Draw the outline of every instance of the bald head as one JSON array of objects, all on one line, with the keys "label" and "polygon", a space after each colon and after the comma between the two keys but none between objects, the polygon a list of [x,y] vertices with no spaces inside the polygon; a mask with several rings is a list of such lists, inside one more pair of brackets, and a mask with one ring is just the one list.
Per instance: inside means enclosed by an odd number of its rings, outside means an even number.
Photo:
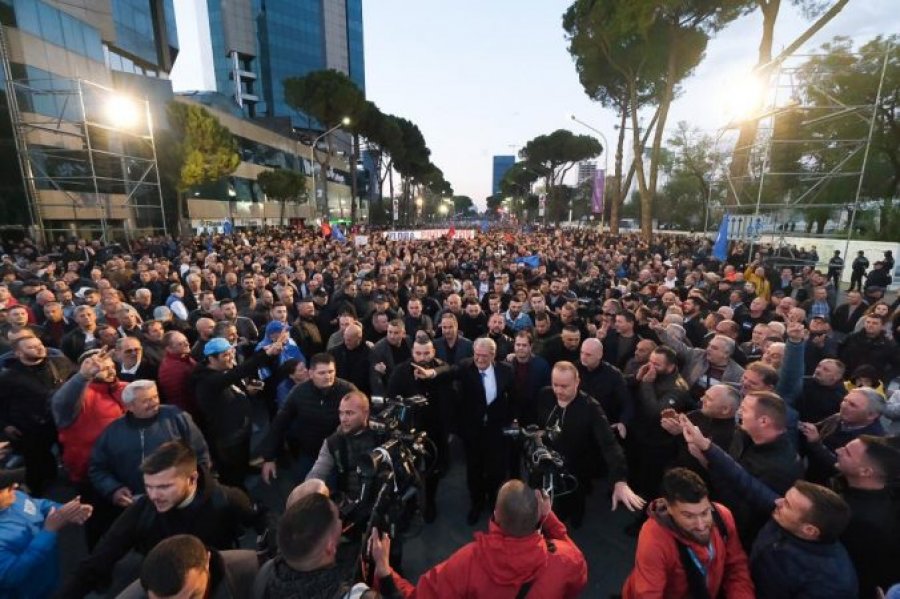
[{"label": "bald head", "polygon": [[599,366],[603,356],[603,346],[601,341],[596,338],[592,337],[587,339],[581,344],[580,357],[580,361],[583,366],[589,370],[594,370]]},{"label": "bald head", "polygon": [[510,480],[503,485],[498,494],[494,515],[495,519],[500,527],[507,535],[515,537],[525,537],[535,532],[539,517],[539,508],[537,496],[538,491],[532,489],[520,480]]},{"label": "bald head", "polygon": [[289,508],[298,501],[304,497],[315,494],[320,494],[330,498],[330,492],[325,482],[320,479],[315,478],[311,478],[301,483],[294,488],[289,495],[286,501],[285,509]]}]

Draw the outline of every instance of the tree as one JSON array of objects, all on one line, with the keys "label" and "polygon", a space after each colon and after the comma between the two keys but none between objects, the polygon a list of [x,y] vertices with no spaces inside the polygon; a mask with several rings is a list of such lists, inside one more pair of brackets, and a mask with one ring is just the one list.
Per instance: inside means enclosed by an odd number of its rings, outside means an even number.
[{"label": "tree", "polygon": [[[847,147],[847,141],[868,139],[871,112],[866,107],[875,107],[871,142],[862,181],[861,196],[863,200],[878,202],[882,206],[878,237],[890,240],[900,238],[900,224],[893,201],[900,193],[900,123],[897,118],[900,94],[900,36],[895,35],[886,39],[879,36],[855,50],[851,39],[839,37],[821,46],[822,54],[812,57],[801,67],[798,76],[804,106],[808,107],[802,116],[804,123],[797,137],[805,141],[793,160],[801,174],[794,177],[793,186],[798,187],[810,180],[817,181],[832,171],[844,176],[832,177],[813,191],[811,204],[853,204],[859,182],[855,175],[862,169],[865,150],[865,143]],[[812,206],[806,210],[811,221],[815,221],[820,233],[832,211],[823,210],[821,206]],[[835,104],[844,105],[849,115],[842,118],[821,118],[834,113]]]},{"label": "tree", "polygon": [[172,132],[172,140],[168,153],[164,154],[163,162],[170,168],[159,169],[163,172],[178,173],[175,187],[178,194],[177,211],[178,217],[177,230],[181,233],[185,214],[186,194],[191,187],[216,181],[231,173],[237,168],[241,161],[234,138],[229,130],[220,123],[218,119],[202,106],[172,100],[167,106],[167,113]]},{"label": "tree", "polygon": [[[350,125],[365,116],[368,108],[363,93],[348,76],[336,70],[329,69],[314,71],[302,77],[294,77],[284,80],[285,100],[289,106],[314,118],[319,123],[315,128],[326,132],[346,118],[350,118]],[[323,172],[328,172],[333,151],[331,137],[325,136],[327,150],[323,160],[318,157],[317,148],[313,148],[313,153]],[[326,209],[328,205],[327,181],[323,186],[323,204]],[[313,196],[318,197],[316,189]],[[317,179],[323,180],[324,176]],[[355,211],[355,200],[353,204]]]},{"label": "tree", "polygon": [[[791,0],[794,5],[799,6],[806,18],[817,18],[809,27],[796,38],[773,60],[772,52],[775,27],[780,10],[782,0],[751,0],[747,5],[758,7],[763,16],[762,32],[758,52],[758,59],[754,74],[762,82],[766,82],[781,63],[805,43],[841,11],[849,0],[836,0],[834,4],[826,10],[827,3],[820,0]],[[737,204],[745,183],[751,157],[751,152],[759,127],[760,118],[751,116],[759,112],[763,98],[761,97],[749,108],[750,116],[741,122],[739,134],[734,147],[730,169],[731,188],[733,192],[728,195],[728,204]]]},{"label": "tree", "polygon": [[260,173],[257,177],[257,182],[265,194],[275,200],[281,202],[280,225],[285,226],[286,201],[293,199],[296,203],[307,202],[309,198],[305,176],[290,169],[275,169]]},{"label": "tree", "polygon": [[[526,143],[520,152],[520,156],[524,161],[523,168],[529,168],[546,179],[548,197],[558,220],[561,214],[559,206],[563,200],[561,196],[561,187],[565,176],[577,163],[597,156],[602,152],[603,148],[599,141],[587,135],[575,135],[571,131],[560,129],[550,134],[538,136]],[[517,168],[515,164],[510,170]]]},{"label": "tree", "polygon": [[464,214],[477,211],[476,210],[473,200],[468,196],[461,196],[457,195],[452,197],[454,214]]},{"label": "tree", "polygon": [[[580,81],[588,97],[600,103],[603,107],[615,110],[619,119],[612,183],[605,194],[609,196],[610,232],[618,235],[619,221],[619,212],[634,174],[634,161],[630,165],[627,179],[623,186],[623,160],[629,109],[629,95],[628,80],[620,69],[615,68],[614,64],[636,50],[642,40],[638,37],[623,41],[623,45],[620,49],[604,48],[593,34],[591,11],[594,0],[580,0],[571,5],[563,16],[563,25],[569,44],[568,50],[574,60]],[[638,89],[637,102],[641,108],[654,98],[653,79],[642,79],[640,84],[648,87]],[[618,58],[612,59],[606,51],[617,50]],[[652,123],[648,128],[648,133],[654,128]]]},{"label": "tree", "polygon": [[[664,0],[634,0],[627,2],[612,0],[576,0],[570,22],[577,23],[579,34],[590,38],[603,55],[606,64],[621,74],[627,91],[627,101],[633,137],[634,166],[641,198],[642,235],[648,240],[652,232],[652,204],[656,191],[664,131],[670,106],[675,97],[679,83],[687,77],[701,60],[710,36],[735,19],[745,10],[745,0],[686,0],[679,2]],[[639,114],[642,105],[640,96],[649,92],[656,108],[654,133],[647,166],[644,157],[646,133],[642,131]]]}]

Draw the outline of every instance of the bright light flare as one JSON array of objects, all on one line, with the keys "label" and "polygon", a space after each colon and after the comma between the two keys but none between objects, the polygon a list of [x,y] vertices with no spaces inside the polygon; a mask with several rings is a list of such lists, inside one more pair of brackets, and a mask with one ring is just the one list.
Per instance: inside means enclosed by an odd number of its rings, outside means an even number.
[{"label": "bright light flare", "polygon": [[106,109],[107,117],[113,126],[125,129],[130,129],[136,127],[139,123],[141,119],[140,109],[138,103],[134,100],[128,97],[120,95],[112,95],[107,102]]},{"label": "bright light flare", "polygon": [[767,87],[764,81],[754,74],[743,74],[726,79],[720,90],[719,102],[724,116],[729,122],[738,122],[748,119],[761,112],[767,91]]},{"label": "bright light flare", "polygon": [[442,215],[446,215],[449,211],[449,210],[446,204],[441,204],[438,208],[439,213]]}]

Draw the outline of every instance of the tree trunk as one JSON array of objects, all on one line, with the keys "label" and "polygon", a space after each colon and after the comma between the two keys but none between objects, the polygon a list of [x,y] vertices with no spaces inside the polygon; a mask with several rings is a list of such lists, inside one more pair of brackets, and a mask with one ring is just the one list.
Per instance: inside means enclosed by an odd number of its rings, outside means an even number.
[{"label": "tree trunk", "polygon": [[652,235],[652,220],[645,216],[652,216],[652,195],[649,191],[645,174],[644,166],[642,141],[639,126],[637,104],[637,96],[634,82],[632,80],[629,84],[630,96],[629,108],[631,114],[633,137],[633,147],[634,155],[633,164],[637,177],[640,196],[641,220],[641,229],[643,238],[649,242]]},{"label": "tree trunk", "polygon": [[[737,205],[746,183],[752,146],[757,134],[759,123],[758,119],[746,119],[741,124],[738,139],[735,144],[729,169],[729,176],[731,183],[726,199],[726,205]],[[780,0],[759,0],[759,5],[763,15],[763,32],[758,51],[758,61],[755,69],[757,77],[765,81],[769,72],[769,68],[762,68],[771,63],[775,26],[780,7]],[[750,108],[751,114],[758,113],[762,99]]]},{"label": "tree trunk", "polygon": [[[763,14],[763,33],[759,48],[758,62],[755,74],[765,83],[776,68],[835,17],[845,7],[849,0],[838,0],[812,24],[792,42],[773,60],[771,56],[775,26],[780,6],[780,0],[758,0]],[[738,140],[733,151],[729,177],[731,179],[730,194],[726,196],[726,204],[736,205],[746,182],[746,177],[749,171],[749,159],[752,145],[756,137],[759,125],[758,119],[749,119],[742,123]],[[752,107],[758,111],[759,106]]]},{"label": "tree trunk", "polygon": [[619,231],[619,214],[624,195],[622,188],[622,175],[623,157],[628,111],[628,103],[626,99],[622,105],[620,117],[619,132],[616,149],[614,171],[614,180],[612,198],[610,209],[610,216],[609,229],[611,235],[618,235]]},{"label": "tree trunk", "polygon": [[[393,171],[392,164],[388,164],[388,172],[387,174],[389,182],[390,198],[389,196],[390,204],[390,209],[391,221],[393,225],[396,225],[397,218],[395,218],[394,206],[394,202],[395,198],[394,192]],[[399,213],[397,216],[399,217]]]},{"label": "tree trunk", "polygon": [[351,209],[350,216],[351,224],[355,224],[357,215],[358,186],[357,175],[357,163],[359,159],[359,136],[354,133],[353,137],[350,166],[351,188]]}]

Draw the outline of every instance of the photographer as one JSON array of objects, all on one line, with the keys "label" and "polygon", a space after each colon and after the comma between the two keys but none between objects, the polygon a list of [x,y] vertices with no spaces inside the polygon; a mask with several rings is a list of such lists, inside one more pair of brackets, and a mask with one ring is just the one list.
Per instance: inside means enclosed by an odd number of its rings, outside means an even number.
[{"label": "photographer", "polygon": [[300,499],[286,510],[278,525],[277,539],[280,555],[263,565],[255,581],[253,599],[277,599],[286,597],[327,598],[359,597],[366,599],[401,597],[396,589],[390,568],[387,564],[388,550],[383,555],[385,565],[375,569],[381,594],[362,583],[353,584],[353,563],[345,564],[338,562],[336,558],[342,530],[342,525],[336,505],[323,494],[313,493]]},{"label": "photographer", "polygon": [[382,584],[390,577],[405,598],[431,599],[435,598],[490,597],[494,599],[512,599],[516,597],[538,597],[569,598],[578,596],[587,584],[587,565],[582,553],[569,537],[566,528],[552,512],[550,499],[540,491],[531,489],[520,481],[511,479],[501,487],[487,534],[478,534],[475,540],[460,549],[445,561],[423,574],[415,587],[392,571],[389,564],[390,540],[373,533],[370,546],[375,566],[375,575]]},{"label": "photographer", "polygon": [[561,520],[571,516],[572,526],[580,527],[584,515],[586,494],[591,490],[591,478],[596,468],[597,448],[601,451],[609,471],[609,480],[613,483],[612,504],[614,510],[621,501],[630,511],[641,509],[645,503],[643,499],[634,493],[625,481],[627,468],[624,455],[620,446],[615,438],[603,409],[597,401],[578,389],[580,380],[577,368],[571,362],[561,361],[554,366],[551,375],[551,386],[543,389],[538,396],[538,425],[546,430],[544,441],[547,448],[559,452],[563,458],[566,470],[576,477],[578,482],[575,490],[560,497],[557,506]]},{"label": "photographer", "polygon": [[381,443],[381,436],[369,427],[369,399],[360,391],[351,391],[341,399],[339,409],[340,424],[337,430],[323,442],[317,458],[312,468],[306,476],[306,480],[317,479],[333,483],[329,486],[339,496],[351,499],[359,496],[362,482],[358,467],[360,459]]}]

